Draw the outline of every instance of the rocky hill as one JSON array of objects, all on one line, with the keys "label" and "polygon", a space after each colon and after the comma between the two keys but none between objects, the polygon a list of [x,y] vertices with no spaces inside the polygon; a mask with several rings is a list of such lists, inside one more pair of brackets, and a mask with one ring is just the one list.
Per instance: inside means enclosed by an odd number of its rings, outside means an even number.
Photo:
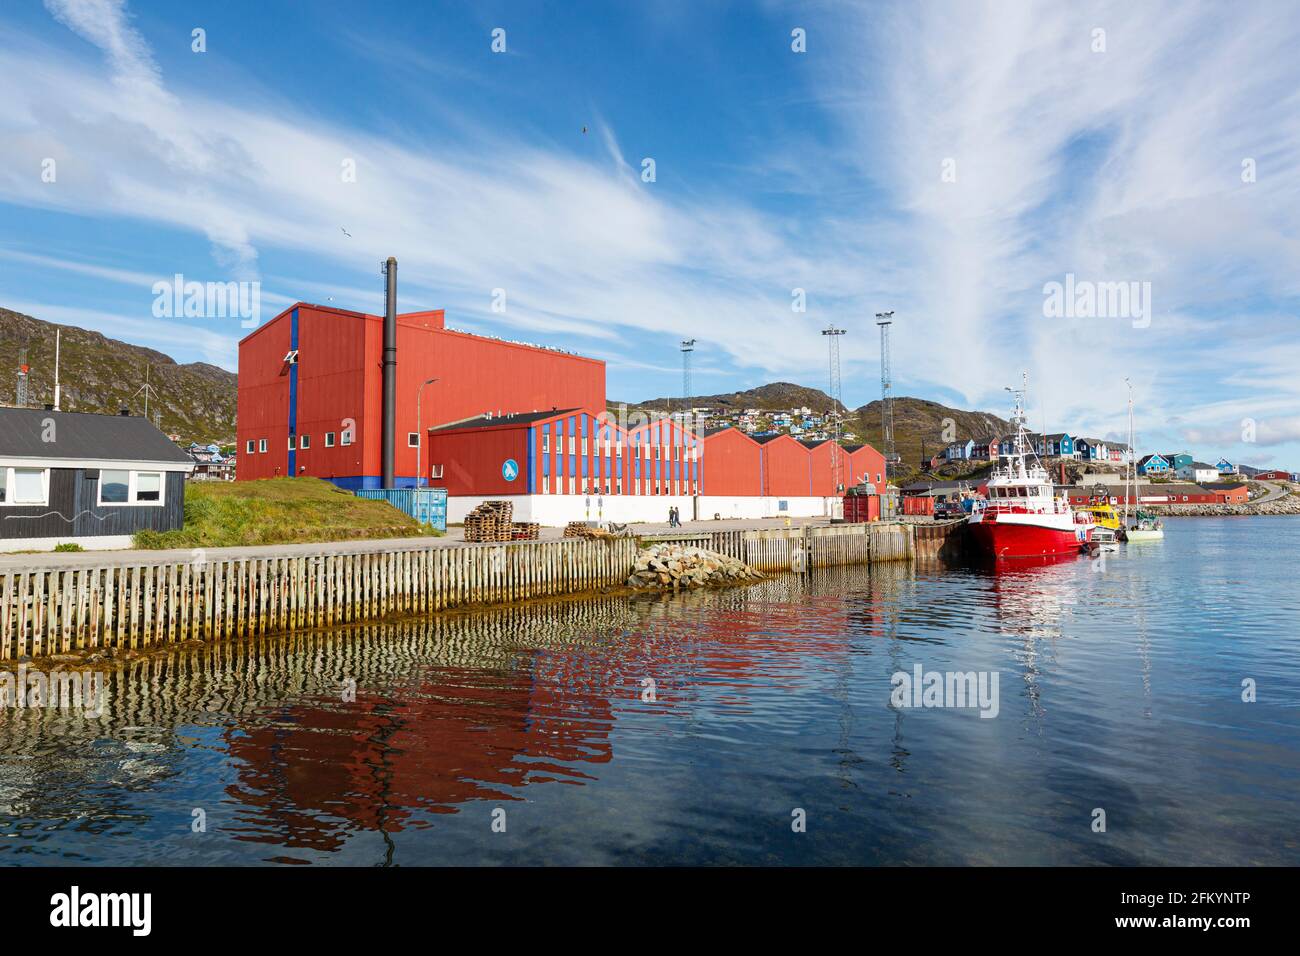
[{"label": "rocky hill", "polygon": [[[932,456],[944,448],[950,435],[957,440],[980,439],[1007,434],[1013,430],[1010,422],[989,413],[956,409],[928,400],[910,397],[897,397],[893,401],[895,447],[902,460],[905,471],[918,467],[923,455]],[[856,421],[855,432],[877,447],[881,447],[881,404],[878,399],[853,411]]]},{"label": "rocky hill", "polygon": [[[177,364],[171,357],[157,351],[108,338],[100,333],[71,326],[57,326],[61,331],[60,356],[61,407],[65,410],[116,413],[125,405],[137,414],[144,414],[144,393],[139,391],[147,376],[152,389],[148,413],[161,412],[161,429],[168,434],[177,434],[185,441],[233,443],[235,436],[236,374],[206,363]],[[53,400],[53,389],[56,325],[0,307],[0,355],[7,359],[8,368],[0,368],[0,404],[15,404],[17,374],[23,349],[29,366],[28,404],[35,407]]]},{"label": "rocky hill", "polygon": [[[692,407],[706,407],[724,412],[737,411],[749,408],[764,410],[780,410],[805,407],[822,414],[834,407],[831,398],[821,390],[786,382],[777,382],[742,391],[703,396],[694,396],[691,400]],[[629,409],[664,412],[671,407],[675,412],[681,409],[683,400],[679,397],[662,397],[644,401],[625,403]],[[610,400],[607,404],[612,411],[621,403]]]},{"label": "rocky hill", "polygon": [[[927,455],[934,455],[947,443],[944,437],[950,431],[956,438],[983,437],[1009,432],[1012,428],[1007,421],[989,413],[956,409],[932,401],[909,397],[894,398],[895,448],[902,457],[905,470],[913,470],[919,465],[923,447]],[[706,407],[723,414],[751,408],[767,411],[808,407],[818,414],[832,409],[832,400],[824,391],[787,382],[777,382],[742,391],[695,397],[691,400],[692,407]],[[881,447],[880,401],[873,402],[852,410],[844,409],[851,431],[877,447]],[[681,409],[682,399],[664,397],[626,405],[630,409],[662,412]],[[619,402],[608,402],[611,412],[617,410]]]}]

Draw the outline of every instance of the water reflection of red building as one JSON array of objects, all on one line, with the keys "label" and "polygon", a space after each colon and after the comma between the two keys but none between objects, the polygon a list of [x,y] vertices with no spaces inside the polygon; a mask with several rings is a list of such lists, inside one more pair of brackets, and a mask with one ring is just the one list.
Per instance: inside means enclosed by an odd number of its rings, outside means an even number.
[{"label": "water reflection of red building", "polygon": [[[262,722],[226,732],[226,743],[239,780],[226,793],[243,807],[229,829],[244,839],[291,848],[336,851],[357,831],[394,832],[427,824],[426,813],[456,813],[461,803],[521,800],[520,788],[544,781],[582,786],[613,758],[612,732],[619,709],[668,712],[696,707],[701,687],[708,686],[708,706],[742,716],[754,708],[754,687],[781,690],[808,668],[847,673],[849,618],[838,596],[792,605],[784,584],[773,580],[771,595],[740,592],[673,596],[661,617],[653,605],[641,603],[593,630],[569,629],[575,639],[563,645],[502,650],[528,640],[527,632],[497,644],[480,666],[472,657],[462,666],[437,665],[431,653],[422,663],[393,669],[402,676],[360,680],[355,703],[343,703],[336,697],[302,697],[262,712]],[[643,700],[644,678],[655,679],[655,701]],[[697,614],[682,608],[681,601],[699,601]],[[533,632],[546,632],[546,622],[533,622]]]},{"label": "water reflection of red building", "polygon": [[267,713],[265,726],[227,733],[227,746],[238,769],[239,783],[226,791],[248,809],[232,829],[244,838],[294,848],[337,849],[354,829],[396,831],[410,825],[416,812],[455,812],[457,805],[474,800],[513,800],[513,789],[544,780],[580,782],[587,777],[578,767],[609,762],[617,680],[592,668],[574,674],[570,654],[563,677],[547,671],[564,658],[534,651],[516,670],[496,671],[429,667],[423,679],[387,697],[359,689],[355,703],[311,697]]}]

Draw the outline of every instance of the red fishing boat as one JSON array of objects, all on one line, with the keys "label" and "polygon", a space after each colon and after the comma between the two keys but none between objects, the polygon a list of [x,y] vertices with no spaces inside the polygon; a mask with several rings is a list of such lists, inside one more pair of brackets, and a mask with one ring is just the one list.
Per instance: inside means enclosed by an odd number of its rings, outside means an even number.
[{"label": "red fishing boat", "polygon": [[973,545],[981,556],[999,559],[1038,557],[1077,553],[1089,547],[1095,525],[1091,513],[1073,510],[1065,496],[1058,496],[1046,470],[1030,448],[1025,427],[1024,390],[1014,390],[1016,405],[1013,418],[1017,428],[1013,452],[999,457],[999,463],[988,483],[986,501],[976,502],[968,519],[968,529]]}]

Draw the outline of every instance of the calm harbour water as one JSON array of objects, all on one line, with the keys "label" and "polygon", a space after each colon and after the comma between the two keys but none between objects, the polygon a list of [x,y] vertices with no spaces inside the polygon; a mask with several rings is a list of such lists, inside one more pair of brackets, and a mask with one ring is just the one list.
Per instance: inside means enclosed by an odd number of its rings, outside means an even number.
[{"label": "calm harbour water", "polygon": [[[12,710],[0,713],[0,864],[783,864],[1300,864],[1300,644],[1295,562],[1300,553],[1300,519],[1170,519],[1164,540],[1096,558],[997,569],[879,566],[773,578],[754,587],[702,594],[555,602],[176,653],[137,664],[111,678],[106,717]],[[927,671],[998,672],[999,713],[986,720],[975,709],[891,709],[891,675],[919,664]],[[341,680],[357,680],[356,702],[341,701]],[[1106,833],[1092,832],[1094,807],[1106,810]],[[1257,702],[1240,699],[1246,677],[1257,682]],[[796,807],[806,813],[806,833],[791,830]],[[492,830],[495,809],[504,809],[505,833]],[[195,809],[206,816],[206,833],[192,830]]]}]

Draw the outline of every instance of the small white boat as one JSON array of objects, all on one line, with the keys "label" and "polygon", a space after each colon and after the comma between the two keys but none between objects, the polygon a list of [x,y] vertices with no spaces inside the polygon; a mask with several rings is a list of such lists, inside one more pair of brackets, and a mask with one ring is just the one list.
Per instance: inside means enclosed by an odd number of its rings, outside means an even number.
[{"label": "small white boat", "polygon": [[1128,471],[1125,476],[1125,492],[1123,540],[1127,543],[1136,543],[1149,541],[1162,540],[1164,536],[1162,522],[1150,514],[1137,509],[1133,525],[1129,527],[1128,506],[1133,494],[1131,488],[1136,487],[1135,458],[1133,447],[1134,435],[1132,385],[1126,378],[1129,389],[1128,409],[1129,415]]},{"label": "small white boat", "polygon": [[1125,530],[1126,540],[1130,543],[1163,539],[1164,535],[1162,522],[1138,511],[1137,521],[1135,525]]}]

